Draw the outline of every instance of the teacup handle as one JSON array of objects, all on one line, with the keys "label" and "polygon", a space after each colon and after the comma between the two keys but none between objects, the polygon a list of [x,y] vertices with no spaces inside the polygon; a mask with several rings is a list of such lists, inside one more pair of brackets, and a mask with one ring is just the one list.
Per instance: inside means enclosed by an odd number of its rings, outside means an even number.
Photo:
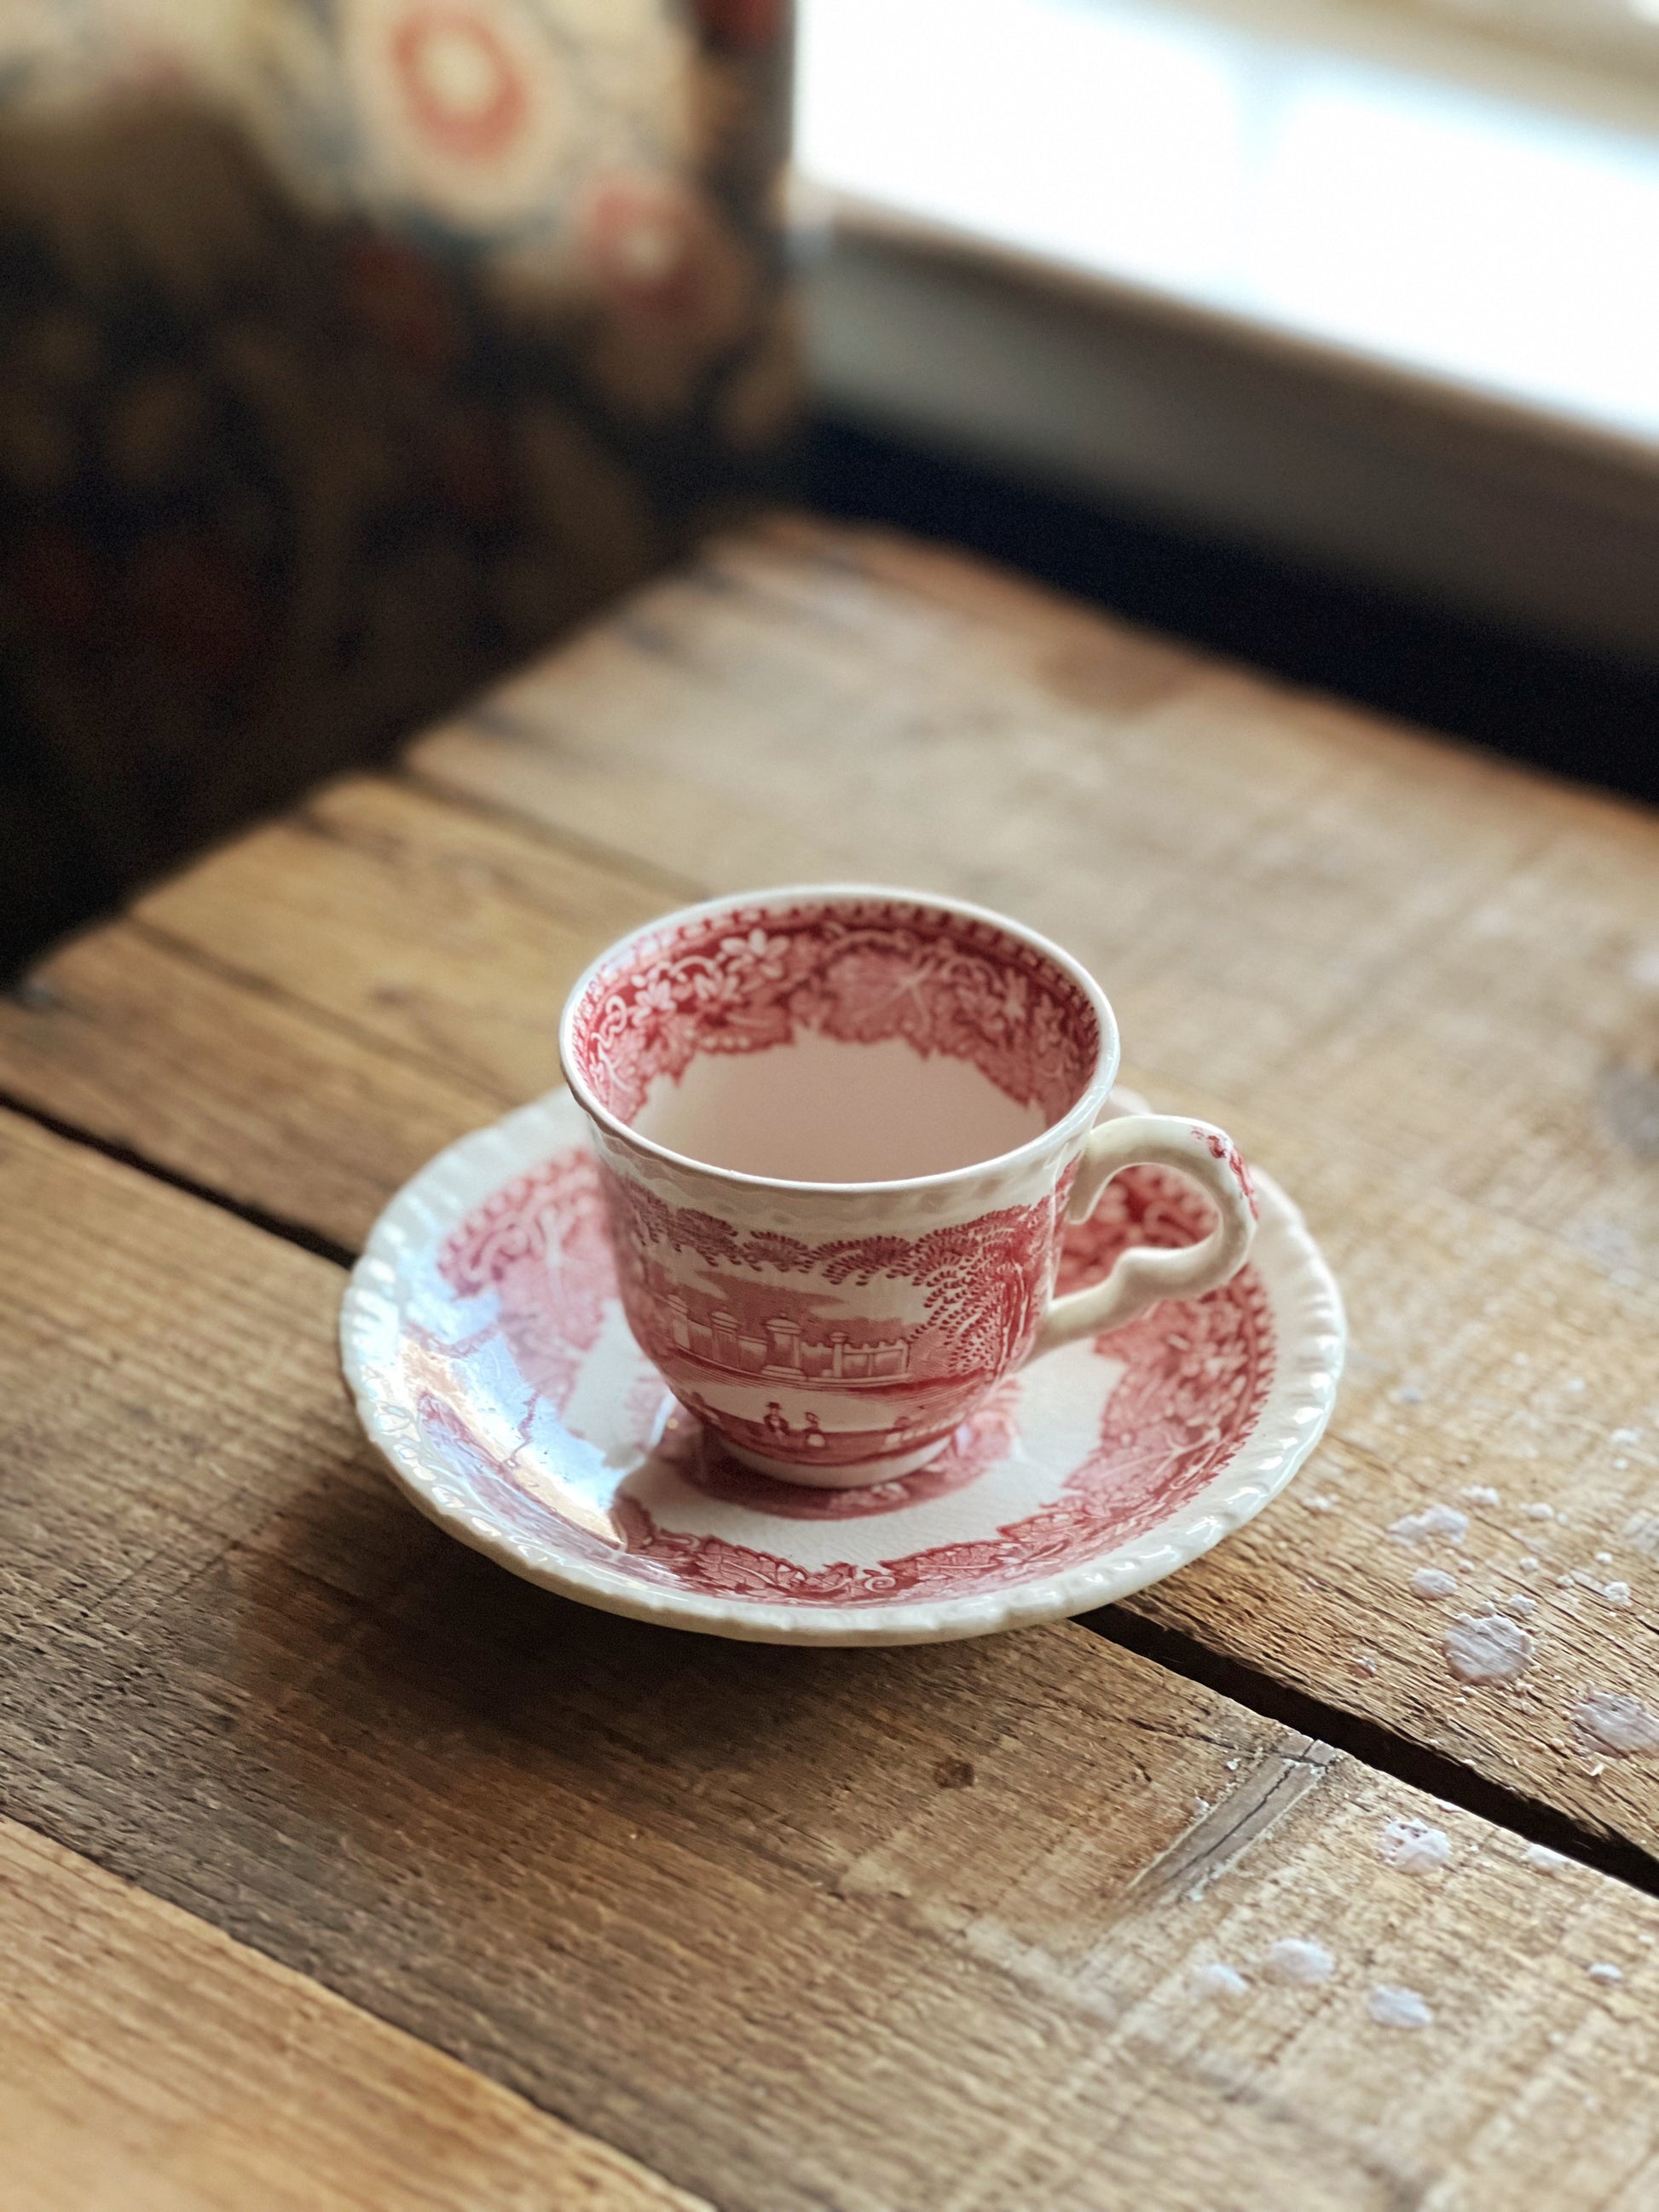
[{"label": "teacup handle", "polygon": [[1109,1180],[1130,1164],[1153,1164],[1176,1170],[1198,1183],[1214,1203],[1219,1218],[1213,1231],[1197,1245],[1175,1249],[1133,1248],[1121,1255],[1103,1281],[1053,1301],[1035,1337],[1032,1358],[1074,1340],[1119,1328],[1161,1300],[1194,1298],[1231,1279],[1247,1257],[1255,1226],[1256,1206],[1245,1163],[1231,1138],[1212,1125],[1177,1116],[1132,1114],[1099,1122],[1087,1140],[1068,1203],[1067,1220],[1082,1222],[1092,1212]]}]

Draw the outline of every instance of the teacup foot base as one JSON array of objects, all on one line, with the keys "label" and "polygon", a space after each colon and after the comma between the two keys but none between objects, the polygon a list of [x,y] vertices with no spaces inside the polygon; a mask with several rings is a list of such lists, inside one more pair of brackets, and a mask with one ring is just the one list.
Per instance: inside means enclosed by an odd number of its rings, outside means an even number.
[{"label": "teacup foot base", "polygon": [[815,1489],[848,1489],[868,1487],[894,1480],[918,1470],[939,1456],[951,1440],[948,1435],[916,1449],[860,1463],[818,1467],[774,1458],[735,1443],[722,1437],[716,1439],[720,1447],[743,1465],[782,1482]]}]

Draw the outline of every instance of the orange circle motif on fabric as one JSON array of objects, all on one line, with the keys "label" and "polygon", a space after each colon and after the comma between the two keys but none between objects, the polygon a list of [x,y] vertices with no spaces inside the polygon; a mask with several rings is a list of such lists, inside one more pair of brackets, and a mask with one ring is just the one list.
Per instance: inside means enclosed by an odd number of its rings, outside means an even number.
[{"label": "orange circle motif on fabric", "polygon": [[425,6],[412,10],[394,32],[392,42],[392,62],[411,115],[424,134],[445,153],[462,160],[483,161],[501,154],[524,126],[529,112],[529,94],[503,38],[486,17],[465,6]]}]

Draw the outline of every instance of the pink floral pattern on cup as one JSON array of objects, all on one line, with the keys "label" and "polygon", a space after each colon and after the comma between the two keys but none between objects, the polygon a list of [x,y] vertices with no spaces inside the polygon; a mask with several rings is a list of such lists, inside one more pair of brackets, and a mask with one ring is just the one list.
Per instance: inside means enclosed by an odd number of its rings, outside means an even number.
[{"label": "pink floral pattern on cup", "polygon": [[[621,1297],[640,1346],[671,1378],[682,1403],[750,1453],[819,1470],[906,1460],[950,1437],[995,1382],[1026,1358],[1046,1305],[1058,1214],[1052,1196],[1030,1206],[1003,1209],[911,1238],[885,1234],[818,1243],[769,1233],[744,1237],[703,1212],[668,1206],[638,1182],[605,1169],[602,1178],[617,1243]],[[842,1400],[848,1418],[831,1431],[811,1406],[792,1419],[788,1398],[807,1389]],[[759,1393],[760,1410],[744,1413],[730,1401],[733,1381]]]},{"label": "pink floral pattern on cup", "polygon": [[629,961],[595,975],[574,1006],[570,1032],[577,1067],[595,1094],[619,1119],[631,1120],[659,1077],[678,1078],[696,1054],[759,1052],[790,1042],[803,1027],[852,1043],[902,1038],[919,1053],[966,1059],[1008,1097],[1056,1119],[1077,1102],[1099,1049],[1099,1029],[1085,994],[1039,952],[994,926],[912,902],[873,898],[832,904],[808,900],[778,908],[757,905],[668,924],[635,938]]},{"label": "pink floral pattern on cup", "polygon": [[[561,1030],[562,1060],[593,1131],[629,1324],[679,1400],[750,1466],[803,1483],[837,1486],[885,1481],[925,1465],[1020,1364],[1073,1337],[1121,1326],[1161,1297],[1197,1295],[1229,1278],[1245,1257],[1252,1225],[1242,1164],[1224,1132],[1152,1115],[1095,1127],[1116,1070],[1116,1034],[1109,1007],[1085,971],[1046,940],[979,908],[911,895],[829,886],[715,901],[637,932],[597,960],[570,996]],[[1116,1172],[1150,1159],[1196,1181],[1214,1214],[1210,1237],[1182,1255],[1131,1255],[1102,1289],[1055,1301],[1059,1235],[1075,1195],[1085,1214]]]},{"label": "pink floral pattern on cup", "polygon": [[[455,1301],[446,1339],[405,1349],[424,1443],[492,1515],[530,1539],[558,1545],[641,1583],[806,1607],[890,1603],[896,1598],[968,1597],[1059,1571],[1144,1534],[1204,1489],[1241,1449],[1260,1418],[1276,1371],[1275,1335],[1265,1286],[1250,1267],[1194,1305],[1165,1304],[1095,1347],[1095,1357],[1122,1366],[1091,1448],[1079,1463],[1052,1469],[1050,1494],[1030,1513],[942,1547],[887,1550],[875,1565],[843,1559],[811,1567],[790,1556],[789,1523],[901,1514],[929,1498],[965,1489],[1018,1443],[1019,1382],[993,1395],[926,1469],[852,1491],[810,1490],[751,1471],[690,1425],[670,1425],[659,1455],[695,1492],[778,1518],[776,1540],[746,1545],[710,1530],[666,1526],[624,1482],[600,1534],[551,1517],[546,1498],[524,1481],[519,1451],[505,1454],[485,1440],[483,1416],[500,1390],[503,1348],[509,1373],[558,1414],[572,1401],[618,1292],[598,1176],[586,1152],[573,1149],[517,1177],[478,1207],[444,1243],[439,1269]],[[1131,1169],[1116,1179],[1091,1220],[1065,1233],[1059,1280],[1066,1291],[1098,1281],[1126,1250],[1188,1248],[1207,1227],[1206,1204],[1188,1184],[1158,1170]],[[659,1389],[638,1414],[641,1434],[651,1427]]]}]

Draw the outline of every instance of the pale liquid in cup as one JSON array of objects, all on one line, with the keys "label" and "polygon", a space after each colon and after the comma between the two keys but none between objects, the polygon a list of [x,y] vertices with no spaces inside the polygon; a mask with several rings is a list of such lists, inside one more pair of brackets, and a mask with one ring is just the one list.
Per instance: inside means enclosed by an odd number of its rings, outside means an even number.
[{"label": "pale liquid in cup", "polygon": [[1039,1105],[1017,1103],[968,1061],[939,1054],[925,1057],[900,1037],[864,1045],[800,1030],[792,1042],[763,1051],[695,1056],[678,1079],[659,1076],[630,1124],[641,1136],[695,1161],[769,1179],[822,1183],[889,1182],[949,1171],[998,1158],[1036,1137],[1048,1123]]}]

